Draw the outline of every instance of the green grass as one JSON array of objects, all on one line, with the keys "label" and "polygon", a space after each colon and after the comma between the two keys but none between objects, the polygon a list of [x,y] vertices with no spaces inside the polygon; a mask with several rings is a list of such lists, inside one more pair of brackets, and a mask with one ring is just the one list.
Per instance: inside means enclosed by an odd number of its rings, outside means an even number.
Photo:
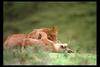
[{"label": "green grass", "polygon": [[47,52],[41,49],[42,48],[37,48],[37,51],[34,51],[32,47],[27,47],[29,48],[24,49],[24,52],[19,52],[19,48],[17,49],[5,49],[4,52],[4,65],[13,65],[11,64],[16,65],[14,64],[19,65],[23,65],[21,64],[28,65],[96,65],[96,55],[87,53],[69,53],[71,54],[67,53],[66,54],[64,53],[57,53]]},{"label": "green grass", "polygon": [[[54,58],[51,59],[53,59],[51,63],[51,64],[58,65],[96,65],[96,56],[91,54],[77,53],[76,54],[74,53],[72,54],[68,54],[67,58],[66,56],[65,58],[63,54],[59,54],[55,55],[56,54],[51,54],[51,56],[54,56],[52,57],[57,56]],[[91,57],[91,55],[92,55],[92,56]],[[55,59],[55,62],[54,60]]]}]

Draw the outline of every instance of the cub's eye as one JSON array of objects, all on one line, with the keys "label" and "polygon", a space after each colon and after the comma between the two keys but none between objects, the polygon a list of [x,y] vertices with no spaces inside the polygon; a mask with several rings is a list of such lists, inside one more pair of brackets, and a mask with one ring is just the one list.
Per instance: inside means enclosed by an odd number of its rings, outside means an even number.
[{"label": "cub's eye", "polygon": [[64,48],[68,47],[66,46],[60,45],[62,46],[59,47]]},{"label": "cub's eye", "polygon": [[59,47],[64,48],[64,46],[62,45]]}]

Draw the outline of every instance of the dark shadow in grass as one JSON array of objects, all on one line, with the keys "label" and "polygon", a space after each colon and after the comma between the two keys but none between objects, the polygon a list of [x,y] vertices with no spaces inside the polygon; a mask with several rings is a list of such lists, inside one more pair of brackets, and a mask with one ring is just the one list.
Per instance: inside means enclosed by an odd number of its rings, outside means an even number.
[{"label": "dark shadow in grass", "polygon": [[96,10],[88,10],[86,14],[89,16],[96,16]]},{"label": "dark shadow in grass", "polygon": [[29,25],[33,25],[34,26],[40,23],[40,21],[38,20],[33,20],[29,22]]},{"label": "dark shadow in grass", "polygon": [[5,32],[10,31],[8,32],[15,33],[19,33],[20,31],[21,30],[13,26],[8,26],[6,27],[5,28]]}]

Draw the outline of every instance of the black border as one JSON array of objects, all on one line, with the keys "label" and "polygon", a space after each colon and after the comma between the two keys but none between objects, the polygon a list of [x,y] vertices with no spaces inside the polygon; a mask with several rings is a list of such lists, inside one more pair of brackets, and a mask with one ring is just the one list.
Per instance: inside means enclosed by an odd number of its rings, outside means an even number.
[{"label": "black border", "polygon": [[[1,37],[0,42],[0,50],[1,48],[0,53],[0,64],[3,64],[3,10],[2,6],[3,4],[1,0],[0,5],[0,9],[1,7],[0,12],[0,16],[1,14],[0,21],[1,21],[0,24],[0,39]],[[1,33],[1,31],[2,31],[2,32]]]},{"label": "black border", "polygon": [[[74,1],[70,0],[66,1],[60,0],[62,1],[55,1],[57,0],[53,1],[55,0],[51,1],[53,0],[47,1],[46,0],[42,1],[41,0],[39,1],[35,0],[37,1],[27,0],[28,1],[22,0],[23,1],[19,0],[12,0],[12,2],[74,2]],[[97,65],[4,65],[5,66],[97,66]],[[0,2],[1,7],[0,5],[1,9],[0,11],[1,11],[0,15],[1,15],[0,21],[1,19],[0,26],[1,24],[0,28],[1,26],[0,30],[1,31],[3,31],[3,3],[4,2],[6,1],[9,2],[10,1],[11,3],[11,0],[8,1],[9,0],[2,0],[4,1],[2,2]],[[2,38],[0,44],[1,42],[0,47],[1,45],[0,50],[1,48],[0,53],[0,64],[3,65],[3,37],[3,33],[4,32],[0,33],[0,37]],[[98,53],[97,57],[98,58],[100,57],[99,56],[98,52],[100,52],[99,49],[98,44],[97,46],[97,55]],[[97,1],[93,0],[92,1],[93,2],[97,2],[95,3],[99,4]],[[98,64],[99,67],[100,65],[98,62],[100,62],[98,60],[98,59],[96,60],[98,61],[97,64]],[[86,2],[85,0],[81,1],[83,0],[80,1],[85,2]],[[86,0],[89,2],[91,2],[90,0]],[[97,13],[100,12],[98,9]],[[99,27],[98,23],[99,24],[98,22],[97,27]],[[75,3],[76,2],[78,1],[75,1]],[[97,16],[99,15],[98,13]],[[78,2],[80,2],[79,0]],[[98,6],[98,8],[99,8],[99,7]],[[98,20],[98,17],[97,18]],[[2,53],[2,54],[1,55],[1,53]]]}]

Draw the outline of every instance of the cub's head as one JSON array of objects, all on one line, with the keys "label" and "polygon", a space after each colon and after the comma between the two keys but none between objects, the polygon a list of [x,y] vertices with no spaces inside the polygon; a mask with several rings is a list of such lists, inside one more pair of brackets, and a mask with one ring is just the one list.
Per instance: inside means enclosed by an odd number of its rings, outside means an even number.
[{"label": "cub's head", "polygon": [[57,34],[58,32],[56,27],[52,27],[48,28],[44,28],[43,31],[44,32],[47,34],[47,38],[52,41],[56,42],[57,40]]},{"label": "cub's head", "polygon": [[73,50],[70,49],[67,43],[62,44],[60,43],[56,43],[55,45],[58,50],[58,52],[62,52],[66,51],[68,53],[73,53]]}]

